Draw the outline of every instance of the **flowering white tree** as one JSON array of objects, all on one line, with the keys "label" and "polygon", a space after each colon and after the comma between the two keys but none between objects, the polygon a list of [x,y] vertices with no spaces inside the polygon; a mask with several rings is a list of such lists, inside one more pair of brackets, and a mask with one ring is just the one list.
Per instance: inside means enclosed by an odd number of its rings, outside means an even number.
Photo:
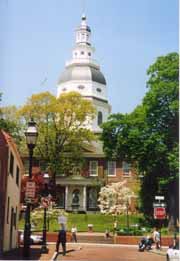
[{"label": "flowering white tree", "polygon": [[101,190],[99,194],[99,200],[98,198],[99,203],[100,211],[105,214],[111,214],[115,215],[119,214],[123,214],[124,212],[127,208],[127,204],[129,205],[131,202],[132,197],[134,197],[134,193],[127,187],[125,185],[126,181],[121,182],[113,183],[111,184],[101,188]]},{"label": "flowering white tree", "polygon": [[[44,209],[41,205],[41,207],[35,209],[31,212],[31,216],[32,222],[35,226],[36,225],[43,222],[44,213]],[[66,216],[67,218],[68,214],[68,213],[63,210],[57,209],[52,207],[52,205],[50,205],[47,210],[47,214],[49,218],[49,220],[54,219],[56,219],[57,220],[59,216]]]}]

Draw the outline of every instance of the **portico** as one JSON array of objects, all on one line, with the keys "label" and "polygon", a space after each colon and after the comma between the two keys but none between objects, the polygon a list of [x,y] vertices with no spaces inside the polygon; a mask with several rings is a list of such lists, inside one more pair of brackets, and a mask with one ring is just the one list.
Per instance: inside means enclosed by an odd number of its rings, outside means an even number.
[{"label": "portico", "polygon": [[66,210],[67,211],[75,211],[84,212],[92,210],[98,210],[97,199],[100,186],[100,182],[97,180],[86,178],[79,175],[72,175],[74,176],[64,177],[58,177],[56,181],[57,206]]}]

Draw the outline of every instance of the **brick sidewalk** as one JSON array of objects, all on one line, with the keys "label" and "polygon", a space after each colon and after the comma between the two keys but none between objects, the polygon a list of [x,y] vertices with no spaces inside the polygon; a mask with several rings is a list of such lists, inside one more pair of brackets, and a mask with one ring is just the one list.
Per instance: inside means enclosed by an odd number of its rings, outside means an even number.
[{"label": "brick sidewalk", "polygon": [[66,256],[62,256],[62,252],[56,255],[56,261],[60,260],[61,261],[94,261],[153,261],[164,261],[164,255],[159,255],[154,252],[149,251],[139,252],[136,246],[119,245],[91,244],[83,244],[80,243],[76,244],[68,244],[67,247],[67,251],[68,249]]},{"label": "brick sidewalk", "polygon": [[[51,260],[55,250],[55,246],[54,244],[52,245],[48,245],[48,253],[44,254],[41,253],[41,246],[31,246],[30,251],[30,255],[28,259],[29,260]],[[21,247],[17,249],[4,254],[1,258],[0,256],[0,260],[26,260],[23,257],[23,247]]]},{"label": "brick sidewalk", "polygon": [[[53,261],[52,256],[57,258],[53,260],[61,260],[66,261],[64,260],[89,261],[108,261],[112,260],[114,261],[118,260],[119,261],[124,260],[151,261],[153,257],[153,261],[160,261],[164,260],[164,256],[166,255],[166,249],[162,249],[162,251],[158,251],[154,249],[148,252],[146,251],[142,253],[138,252],[136,246],[118,245],[98,244],[76,243],[67,243],[67,256],[62,256],[61,247],[59,253],[55,253],[55,244],[51,242],[48,246],[49,250],[47,254],[41,254],[41,246],[31,246],[29,260],[46,260]],[[23,250],[22,246],[18,249],[5,254],[0,260],[24,260],[22,256]],[[124,259],[129,257],[131,259]]]}]

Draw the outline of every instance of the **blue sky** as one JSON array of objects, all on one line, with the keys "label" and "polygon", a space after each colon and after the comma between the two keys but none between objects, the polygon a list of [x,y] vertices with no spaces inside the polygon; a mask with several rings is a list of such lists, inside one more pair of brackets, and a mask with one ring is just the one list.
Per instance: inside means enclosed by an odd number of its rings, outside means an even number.
[{"label": "blue sky", "polygon": [[[105,76],[107,82],[109,102],[111,103],[113,113],[119,112],[123,113],[130,112],[140,103],[146,91],[146,71],[150,65],[155,61],[156,57],[178,50],[178,0],[86,0],[85,7],[88,23],[92,31],[92,43],[96,50],[94,58],[100,63],[101,69]],[[3,97],[2,106],[15,105],[20,106],[34,93],[49,91],[56,95],[57,87],[57,81],[64,68],[65,62],[71,58],[71,50],[74,45],[75,37],[74,30],[80,23],[82,11],[82,0],[0,0],[0,32],[1,36],[0,47],[0,92],[3,92]]]}]

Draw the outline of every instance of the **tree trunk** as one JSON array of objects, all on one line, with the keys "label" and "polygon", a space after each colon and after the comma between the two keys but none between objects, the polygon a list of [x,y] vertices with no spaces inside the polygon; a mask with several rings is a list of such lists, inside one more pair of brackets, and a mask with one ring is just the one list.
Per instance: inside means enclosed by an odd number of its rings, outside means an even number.
[{"label": "tree trunk", "polygon": [[179,197],[178,183],[179,182],[175,181],[169,186],[169,207],[168,205],[169,213],[169,220],[168,227],[169,231],[175,231],[177,227],[177,224],[179,220]]}]

